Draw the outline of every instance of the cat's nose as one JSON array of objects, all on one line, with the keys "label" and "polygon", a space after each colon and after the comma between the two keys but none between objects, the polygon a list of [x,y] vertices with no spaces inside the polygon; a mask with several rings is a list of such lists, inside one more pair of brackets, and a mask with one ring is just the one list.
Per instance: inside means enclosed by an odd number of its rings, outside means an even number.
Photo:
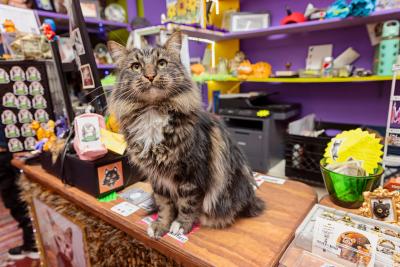
[{"label": "cat's nose", "polygon": [[144,75],[151,83],[154,79],[155,75]]}]

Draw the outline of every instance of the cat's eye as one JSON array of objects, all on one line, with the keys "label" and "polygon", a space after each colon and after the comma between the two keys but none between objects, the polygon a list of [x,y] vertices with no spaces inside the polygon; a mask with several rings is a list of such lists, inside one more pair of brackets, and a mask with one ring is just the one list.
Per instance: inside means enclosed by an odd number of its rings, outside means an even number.
[{"label": "cat's eye", "polygon": [[158,61],[158,66],[159,68],[163,68],[167,66],[167,61],[163,59],[162,59]]},{"label": "cat's eye", "polygon": [[139,63],[136,62],[132,64],[132,69],[136,70],[140,70],[141,66]]}]

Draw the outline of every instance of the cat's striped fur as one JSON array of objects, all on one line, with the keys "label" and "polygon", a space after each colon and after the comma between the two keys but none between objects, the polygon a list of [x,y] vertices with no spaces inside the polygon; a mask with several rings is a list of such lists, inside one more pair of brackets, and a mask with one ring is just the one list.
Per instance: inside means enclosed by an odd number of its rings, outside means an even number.
[{"label": "cat's striped fur", "polygon": [[225,128],[217,118],[202,110],[199,91],[186,72],[180,60],[181,34],[178,32],[173,34],[164,47],[156,48],[136,49],[129,51],[115,42],[109,42],[109,48],[117,64],[119,72],[118,83],[111,96],[109,111],[115,114],[120,124],[120,128],[128,144],[127,151],[131,161],[138,166],[149,178],[159,210],[158,220],[149,226],[148,232],[150,236],[157,238],[169,231],[187,233],[197,219],[204,225],[219,228],[231,225],[237,216],[256,216],[264,210],[264,203],[256,197],[253,189],[254,179],[243,154],[230,138]]}]

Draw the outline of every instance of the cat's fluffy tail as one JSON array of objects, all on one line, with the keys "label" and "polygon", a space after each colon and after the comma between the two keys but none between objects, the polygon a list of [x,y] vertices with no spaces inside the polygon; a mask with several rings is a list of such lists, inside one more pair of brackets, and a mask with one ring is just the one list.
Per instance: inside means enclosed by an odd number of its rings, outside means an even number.
[{"label": "cat's fluffy tail", "polygon": [[263,200],[256,196],[254,196],[251,201],[249,201],[245,207],[243,209],[241,213],[241,216],[246,217],[253,217],[257,216],[261,214],[265,208],[265,203]]}]

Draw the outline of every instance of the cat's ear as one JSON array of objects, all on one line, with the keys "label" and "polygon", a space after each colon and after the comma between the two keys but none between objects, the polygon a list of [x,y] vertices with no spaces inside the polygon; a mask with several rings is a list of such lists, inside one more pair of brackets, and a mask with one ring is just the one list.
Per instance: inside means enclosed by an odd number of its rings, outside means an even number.
[{"label": "cat's ear", "polygon": [[165,44],[164,47],[166,50],[174,55],[179,57],[182,45],[182,33],[179,31],[175,31],[170,37]]},{"label": "cat's ear", "polygon": [[125,47],[122,45],[112,40],[107,42],[108,48],[108,49],[113,60],[116,62],[120,61],[126,54],[127,51]]}]

